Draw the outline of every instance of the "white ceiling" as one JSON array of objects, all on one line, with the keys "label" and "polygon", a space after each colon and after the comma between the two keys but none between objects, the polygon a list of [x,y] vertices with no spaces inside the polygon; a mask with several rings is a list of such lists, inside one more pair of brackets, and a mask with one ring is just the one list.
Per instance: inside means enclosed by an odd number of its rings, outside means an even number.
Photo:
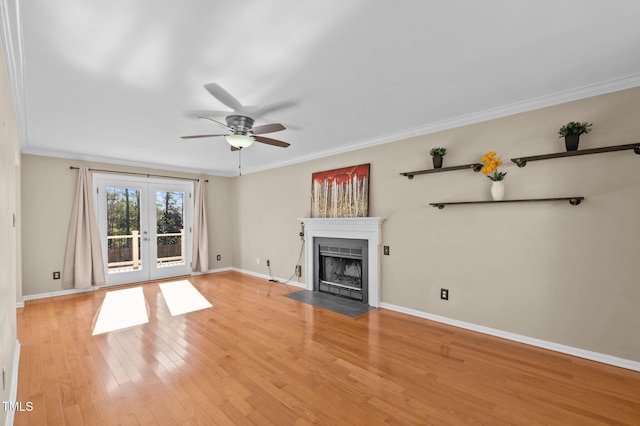
[{"label": "white ceiling", "polygon": [[177,1],[161,0],[37,0],[21,1],[1,0],[3,37],[24,153],[224,175],[238,174],[238,152],[232,152],[223,138],[183,140],[178,136],[220,132],[216,124],[188,116],[195,110],[229,110],[202,87],[215,81],[244,105],[260,107],[283,102],[296,104],[258,118],[255,125],[280,122],[288,129],[268,136],[292,143],[287,150],[256,143],[242,152],[243,173],[256,171],[584,97],[640,85],[640,2],[634,0],[601,1],[597,0],[446,0],[416,1],[314,0]]}]

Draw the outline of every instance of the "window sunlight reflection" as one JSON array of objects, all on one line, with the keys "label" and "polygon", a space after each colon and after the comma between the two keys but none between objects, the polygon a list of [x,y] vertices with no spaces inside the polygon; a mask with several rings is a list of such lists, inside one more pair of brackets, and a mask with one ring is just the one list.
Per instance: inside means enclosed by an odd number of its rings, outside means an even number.
[{"label": "window sunlight reflection", "polygon": [[187,280],[159,284],[162,293],[166,303],[172,316],[178,315],[211,307],[213,307],[196,288]]},{"label": "window sunlight reflection", "polygon": [[95,323],[92,335],[100,334],[142,324],[148,323],[149,320],[147,307],[143,292],[142,287],[132,288],[107,292],[103,302],[99,311],[98,317]]}]

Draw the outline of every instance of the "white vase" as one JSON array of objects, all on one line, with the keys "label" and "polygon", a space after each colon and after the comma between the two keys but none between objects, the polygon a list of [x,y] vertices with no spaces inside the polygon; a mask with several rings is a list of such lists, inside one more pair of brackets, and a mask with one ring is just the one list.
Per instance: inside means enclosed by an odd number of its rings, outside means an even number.
[{"label": "white vase", "polygon": [[493,200],[495,201],[499,201],[503,200],[505,190],[504,185],[502,181],[493,181],[493,183],[491,187],[491,195]]}]

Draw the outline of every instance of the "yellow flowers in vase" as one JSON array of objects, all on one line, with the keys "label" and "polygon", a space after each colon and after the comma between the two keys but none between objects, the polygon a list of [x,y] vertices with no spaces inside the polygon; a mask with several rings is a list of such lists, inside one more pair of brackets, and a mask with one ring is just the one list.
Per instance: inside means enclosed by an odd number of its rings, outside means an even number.
[{"label": "yellow flowers in vase", "polygon": [[487,177],[493,181],[503,181],[507,173],[498,171],[498,167],[502,165],[502,160],[498,157],[496,157],[496,153],[494,151],[490,151],[484,155],[481,160],[484,165],[482,169],[483,174],[487,175]]}]

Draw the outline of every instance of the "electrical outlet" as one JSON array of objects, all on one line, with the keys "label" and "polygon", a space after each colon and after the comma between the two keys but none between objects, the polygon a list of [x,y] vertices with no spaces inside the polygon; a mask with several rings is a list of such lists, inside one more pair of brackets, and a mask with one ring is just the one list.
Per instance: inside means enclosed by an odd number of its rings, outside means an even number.
[{"label": "electrical outlet", "polygon": [[270,266],[270,260],[267,259],[266,261],[266,265],[269,266]]},{"label": "electrical outlet", "polygon": [[54,273],[53,271],[53,279],[56,280],[60,279],[61,277],[60,273],[59,271],[55,271]]},{"label": "electrical outlet", "polygon": [[390,247],[388,246],[383,246],[383,254],[385,255],[389,255],[390,253]]},{"label": "electrical outlet", "polygon": [[259,256],[256,260],[256,264],[259,265],[260,264],[260,260]]},{"label": "electrical outlet", "polygon": [[449,298],[449,290],[447,289],[441,289],[441,291],[440,296],[442,300],[448,300]]},{"label": "electrical outlet", "polygon": [[296,275],[299,279],[300,278],[302,274],[301,265],[296,265],[296,271],[295,269]]},{"label": "electrical outlet", "polygon": [[221,255],[218,254],[216,258],[217,261],[220,261],[221,259]]}]

